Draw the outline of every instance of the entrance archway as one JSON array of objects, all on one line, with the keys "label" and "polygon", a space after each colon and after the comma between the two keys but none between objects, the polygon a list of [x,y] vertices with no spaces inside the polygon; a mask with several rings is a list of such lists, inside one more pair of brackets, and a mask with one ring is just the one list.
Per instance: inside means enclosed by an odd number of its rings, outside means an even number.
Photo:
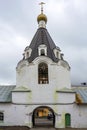
[{"label": "entrance archway", "polygon": [[54,127],[55,123],[55,116],[54,112],[50,107],[44,106],[39,106],[41,107],[37,107],[33,112],[32,119],[33,126],[47,126]]}]

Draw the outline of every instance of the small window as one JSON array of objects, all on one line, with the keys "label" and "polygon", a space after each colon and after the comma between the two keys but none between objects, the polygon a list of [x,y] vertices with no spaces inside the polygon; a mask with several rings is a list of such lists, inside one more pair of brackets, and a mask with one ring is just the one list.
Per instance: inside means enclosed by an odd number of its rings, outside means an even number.
[{"label": "small window", "polygon": [[42,44],[38,46],[38,55],[41,56],[47,56],[47,46],[44,44]]},{"label": "small window", "polygon": [[49,80],[48,82],[48,65],[44,63],[40,63],[38,67],[38,83],[41,84],[48,84]]},{"label": "small window", "polygon": [[57,51],[56,54],[57,59],[59,54]]},{"label": "small window", "polygon": [[45,50],[43,49],[41,49],[41,55],[44,56],[45,54]]},{"label": "small window", "polygon": [[27,59],[29,56],[29,52],[27,52]]},{"label": "small window", "polygon": [[0,113],[0,121],[3,121],[4,119],[4,115],[1,111]]}]

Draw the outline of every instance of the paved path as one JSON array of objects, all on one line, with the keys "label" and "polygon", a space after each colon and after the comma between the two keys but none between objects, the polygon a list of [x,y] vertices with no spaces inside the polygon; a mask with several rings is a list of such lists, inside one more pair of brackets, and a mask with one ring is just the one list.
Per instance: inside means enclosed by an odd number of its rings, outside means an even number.
[{"label": "paved path", "polygon": [[47,127],[49,128],[45,127],[35,127],[37,128],[32,128],[29,130],[50,130],[48,129],[53,130],[57,130],[54,128]]},{"label": "paved path", "polygon": [[49,120],[46,118],[41,119],[39,118],[40,119],[35,119],[35,126],[38,127],[38,126],[43,127],[50,127],[48,126],[52,127],[53,125],[53,120]]},{"label": "paved path", "polygon": [[50,130],[48,129],[52,130],[56,130],[57,129],[53,128],[53,119],[50,119],[50,120],[46,118],[36,118],[35,121],[35,128],[31,128],[30,130]]}]

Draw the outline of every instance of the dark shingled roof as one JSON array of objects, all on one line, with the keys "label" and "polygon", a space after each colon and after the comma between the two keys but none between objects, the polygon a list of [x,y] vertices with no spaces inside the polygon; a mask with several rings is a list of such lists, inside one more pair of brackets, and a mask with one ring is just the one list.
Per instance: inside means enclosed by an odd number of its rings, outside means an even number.
[{"label": "dark shingled roof", "polygon": [[29,47],[30,49],[31,47],[32,51],[31,55],[28,59],[29,62],[32,62],[35,58],[39,56],[38,53],[38,46],[42,44],[46,45],[47,47],[47,57],[51,58],[54,62],[58,62],[58,60],[55,56],[53,52],[53,49],[57,47],[56,46],[48,32],[46,28],[39,28],[33,38]]},{"label": "dark shingled roof", "polygon": [[12,90],[17,86],[15,85],[0,85],[0,103],[7,103],[12,101],[12,93],[11,95]]}]

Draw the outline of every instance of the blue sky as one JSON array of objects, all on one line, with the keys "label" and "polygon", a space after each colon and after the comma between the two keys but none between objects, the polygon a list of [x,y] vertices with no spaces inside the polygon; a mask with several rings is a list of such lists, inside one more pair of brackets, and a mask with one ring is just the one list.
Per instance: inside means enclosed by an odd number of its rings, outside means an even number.
[{"label": "blue sky", "polygon": [[[44,12],[46,15],[48,19],[47,25],[46,27],[52,38],[57,46],[61,49],[62,53],[64,53],[64,59],[68,62],[71,67],[71,80],[72,84],[79,84],[83,82],[87,82],[87,30],[87,0],[43,0],[44,3],[46,3],[44,6]],[[22,55],[24,51],[25,47],[29,45],[35,33],[38,28],[37,17],[40,12],[40,8],[39,4],[41,1],[39,0],[0,0],[0,84],[16,84],[16,67],[18,62],[22,59]]]}]

